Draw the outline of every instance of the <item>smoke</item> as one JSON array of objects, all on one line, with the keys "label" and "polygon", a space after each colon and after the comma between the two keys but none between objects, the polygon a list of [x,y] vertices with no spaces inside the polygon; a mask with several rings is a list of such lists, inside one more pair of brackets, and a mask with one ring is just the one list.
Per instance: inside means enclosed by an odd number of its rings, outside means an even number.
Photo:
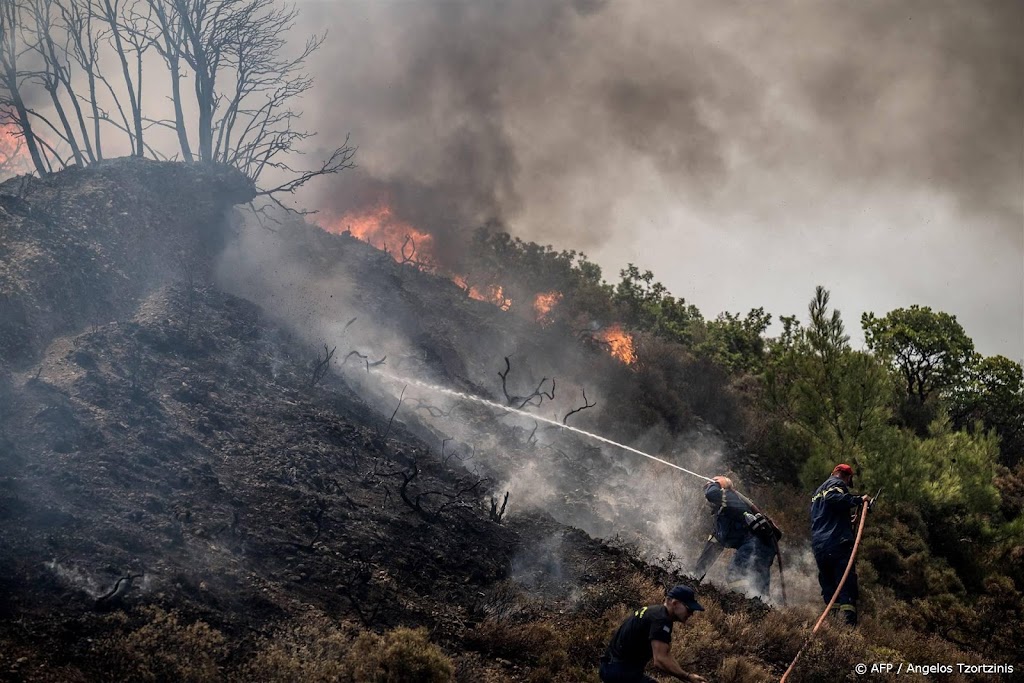
[{"label": "smoke", "polygon": [[[1024,245],[1020,199],[1024,50],[1018,42],[1021,6],[1007,2],[965,5],[953,2],[776,3],[725,10],[717,3],[447,0],[435,3],[358,0],[341,4],[303,2],[301,29],[331,31],[314,67],[317,84],[305,121],[327,148],[351,131],[360,167],[322,185],[306,202],[335,217],[386,200],[396,217],[434,235],[441,256],[457,254],[470,229],[495,220],[527,239],[587,250],[606,268],[636,262],[709,314],[763,305],[776,314],[802,311],[816,283],[824,283],[847,314],[921,303],[957,314],[983,350],[1024,357],[1019,320],[1024,319]],[[697,486],[609,447],[587,444],[555,431],[536,430],[526,418],[489,416],[410,386],[397,420],[425,437],[449,436],[474,454],[450,463],[493,478],[498,496],[509,490],[509,515],[537,508],[597,536],[638,542],[652,559],[672,551],[683,569],[690,567],[710,524]],[[496,392],[493,359],[513,353],[519,386],[533,386],[543,375],[583,384],[603,407],[612,388],[594,386],[570,351],[538,361],[518,335],[480,325],[472,342],[415,320],[416,310],[387,311],[400,322],[386,323],[343,271],[315,274],[266,234],[242,243],[225,272],[271,279],[257,292],[237,278],[234,290],[277,312],[312,343],[341,337],[343,321],[360,316],[348,339],[356,346],[407,356],[423,346],[412,331],[449,343],[469,385]],[[655,430],[633,445],[711,475],[721,470],[721,445],[689,435],[676,441]],[[389,416],[400,388],[377,385],[363,374],[345,377]],[[449,383],[437,372],[413,363],[408,370],[426,382]],[[418,398],[449,414],[439,418],[415,409]],[[813,578],[812,563],[799,559],[800,573]],[[579,418],[600,425],[601,408]],[[813,587],[792,585],[791,592],[812,595]],[[564,403],[543,407],[560,418]]]},{"label": "smoke", "polygon": [[[316,65],[316,101],[307,114],[326,144],[350,131],[359,147],[357,172],[340,177],[309,202],[335,212],[358,207],[367,192],[391,194],[405,219],[440,236],[442,244],[456,250],[461,231],[496,219],[524,238],[582,250],[613,271],[630,260],[655,271],[671,290],[711,313],[763,305],[780,314],[802,311],[816,283],[827,285],[855,323],[859,312],[921,303],[957,314],[984,352],[1024,357],[1024,265],[1021,195],[1024,49],[1019,40],[1024,8],[1011,0],[980,3],[941,2],[779,3],[728,8],[712,2],[480,1],[416,2],[355,0],[344,4],[303,2],[304,28],[326,27],[331,32]],[[1003,305],[978,307],[979,299]]]},{"label": "smoke", "polygon": [[[622,389],[596,373],[595,356],[561,338],[538,342],[539,328],[486,304],[481,312],[466,304],[452,306],[444,301],[437,282],[402,288],[398,271],[414,276],[384,255],[353,240],[298,226],[286,226],[274,233],[248,221],[221,256],[217,273],[222,289],[259,304],[269,316],[288,326],[308,347],[309,360],[322,344],[338,348],[331,370],[387,422],[395,410],[395,424],[419,437],[440,459],[444,467],[471,477],[488,479],[490,494],[500,500],[509,491],[508,518],[538,510],[592,535],[633,545],[647,558],[689,570],[711,526],[699,479],[612,445],[557,428],[568,411],[580,404],[579,386],[587,386],[587,396],[596,406],[573,416],[573,425],[599,434]],[[656,425],[627,444],[701,474],[722,472],[726,458],[724,444],[712,433],[673,434],[663,425]],[[556,424],[519,414],[511,414],[440,391],[430,385],[454,389],[468,385],[473,393],[501,401],[501,385],[494,362],[506,355],[512,358],[507,390],[517,394],[537,385],[542,377],[557,377],[556,397],[529,411]],[[351,348],[389,358],[386,366],[369,374],[362,365],[340,363]],[[441,344],[450,347],[450,358],[436,358]],[[544,552],[557,564],[559,554],[554,546]],[[438,325],[436,334],[423,328]]]}]

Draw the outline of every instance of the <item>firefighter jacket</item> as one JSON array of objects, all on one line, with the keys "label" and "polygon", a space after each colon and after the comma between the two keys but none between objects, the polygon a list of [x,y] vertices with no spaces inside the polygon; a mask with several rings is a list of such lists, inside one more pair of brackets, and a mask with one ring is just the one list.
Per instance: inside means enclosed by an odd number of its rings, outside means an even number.
[{"label": "firefighter jacket", "polygon": [[733,489],[724,489],[716,482],[712,481],[705,486],[705,497],[714,510],[715,520],[714,536],[721,545],[728,548],[739,548],[751,533],[743,514],[752,512],[749,503]]},{"label": "firefighter jacket", "polygon": [[811,540],[812,550],[816,553],[827,552],[848,544],[852,545],[855,538],[851,516],[851,511],[862,504],[862,497],[851,493],[846,483],[840,478],[832,476],[819,486],[812,498],[811,507]]}]

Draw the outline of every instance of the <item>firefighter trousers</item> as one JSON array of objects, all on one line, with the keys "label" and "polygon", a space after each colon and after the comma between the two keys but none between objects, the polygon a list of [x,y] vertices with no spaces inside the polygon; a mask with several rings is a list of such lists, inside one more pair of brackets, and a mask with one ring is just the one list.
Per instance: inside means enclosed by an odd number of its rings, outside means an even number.
[{"label": "firefighter trousers", "polygon": [[[814,555],[818,569],[818,576],[823,601],[828,604],[835,592],[850,560],[853,548],[853,544],[845,544],[836,548],[824,550],[815,550]],[[837,610],[847,624],[853,626],[857,624],[857,601],[859,595],[856,568],[854,564],[833,607],[833,611]]]},{"label": "firefighter trousers", "polygon": [[748,582],[751,589],[756,593],[766,598],[770,595],[770,576],[771,568],[775,555],[775,550],[771,543],[752,534],[748,534],[743,543],[736,549],[727,571],[727,581],[730,588],[740,590]]}]

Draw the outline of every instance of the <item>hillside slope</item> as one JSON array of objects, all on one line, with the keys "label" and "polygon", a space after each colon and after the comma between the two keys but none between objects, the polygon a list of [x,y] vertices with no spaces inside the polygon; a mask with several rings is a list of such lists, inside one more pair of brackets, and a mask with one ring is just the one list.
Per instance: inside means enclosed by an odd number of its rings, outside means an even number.
[{"label": "hillside slope", "polygon": [[[598,349],[578,348],[486,303],[472,301],[453,283],[404,266],[351,238],[300,225],[260,234],[239,227],[229,208],[252,194],[230,171],[125,159],[105,166],[0,185],[0,273],[0,679],[29,681],[144,680],[351,680],[592,681],[608,633],[630,606],[655,599],[683,576],[647,562],[660,551],[668,568],[684,567],[669,539],[701,537],[694,482],[664,481],[645,464],[622,459],[574,437],[534,430],[483,406],[461,404],[459,422],[446,422],[453,403],[380,378],[380,372],[422,377],[494,399],[501,358],[512,354],[517,385],[531,387],[555,368],[563,375],[623,377],[625,371]],[[712,680],[753,681],[780,674],[795,653],[812,610],[781,610],[705,585],[699,590],[708,608],[675,643],[676,655]],[[915,633],[874,634],[869,627],[859,634],[828,629],[793,681],[848,676],[854,664],[897,652],[970,662],[977,658]],[[313,376],[320,342],[339,348],[325,377]],[[721,446],[714,466],[742,465],[738,455]],[[716,435],[697,422],[687,442]],[[351,350],[386,364],[360,368]],[[608,545],[574,526],[620,540]],[[507,515],[499,515],[503,493],[512,489]],[[641,501],[636,490],[659,492]]]}]

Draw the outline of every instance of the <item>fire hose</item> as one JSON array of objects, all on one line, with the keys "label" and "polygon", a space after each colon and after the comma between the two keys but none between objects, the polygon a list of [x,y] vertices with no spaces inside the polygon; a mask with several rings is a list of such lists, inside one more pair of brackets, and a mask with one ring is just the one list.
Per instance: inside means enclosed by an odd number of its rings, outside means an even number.
[{"label": "fire hose", "polygon": [[837,599],[854,565],[863,533],[870,504],[868,500],[864,500],[862,505],[859,525],[850,558],[844,573],[831,599],[822,613],[802,646],[780,680],[780,683],[785,683],[790,674],[799,660],[801,655],[811,642]]},{"label": "fire hose", "polygon": [[[402,377],[383,371],[382,376],[390,380],[403,383],[407,386],[410,384],[452,396],[458,399],[468,400],[511,413],[516,414],[538,421],[547,423],[555,427],[579,434],[633,453],[691,475],[707,482],[713,481],[713,479],[642,451],[599,435],[540,416],[528,413],[521,410],[476,396],[413,378]],[[777,540],[773,533],[774,548],[779,559],[780,579],[783,596],[783,604],[786,604],[785,586],[782,571],[783,566]],[[756,512],[767,518],[749,499],[740,494],[741,498]]]}]

